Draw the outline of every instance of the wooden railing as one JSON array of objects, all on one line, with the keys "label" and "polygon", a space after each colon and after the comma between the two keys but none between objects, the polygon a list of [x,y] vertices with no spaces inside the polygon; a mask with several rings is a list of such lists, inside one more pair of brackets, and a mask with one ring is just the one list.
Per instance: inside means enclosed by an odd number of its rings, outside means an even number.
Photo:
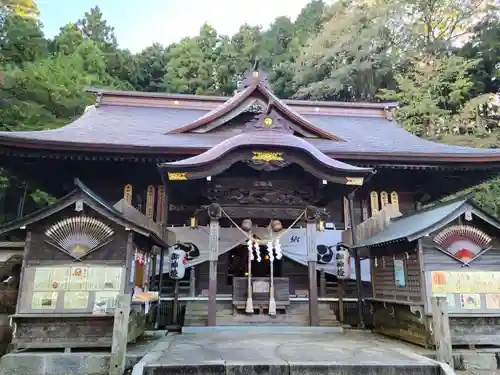
[{"label": "wooden railing", "polygon": [[[377,214],[373,216],[361,223],[356,226],[357,242],[358,244],[362,243],[366,240],[380,232],[384,230],[389,224],[392,218],[398,217],[402,215],[400,211],[391,204],[386,204]],[[347,244],[352,244],[352,238],[350,229],[343,231],[342,236],[342,241]]]}]

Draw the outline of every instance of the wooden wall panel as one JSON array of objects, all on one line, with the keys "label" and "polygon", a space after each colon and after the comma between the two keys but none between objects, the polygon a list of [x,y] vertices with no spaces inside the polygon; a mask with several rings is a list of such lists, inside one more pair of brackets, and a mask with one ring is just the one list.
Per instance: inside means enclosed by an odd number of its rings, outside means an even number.
[{"label": "wooden wall panel", "polygon": [[409,252],[407,260],[405,254],[396,254],[395,259],[404,261],[405,271],[405,287],[396,286],[394,268],[394,258],[391,256],[377,257],[378,266],[374,265],[375,260],[372,261],[373,297],[377,299],[384,299],[390,301],[406,301],[421,302],[420,270],[417,252]]}]

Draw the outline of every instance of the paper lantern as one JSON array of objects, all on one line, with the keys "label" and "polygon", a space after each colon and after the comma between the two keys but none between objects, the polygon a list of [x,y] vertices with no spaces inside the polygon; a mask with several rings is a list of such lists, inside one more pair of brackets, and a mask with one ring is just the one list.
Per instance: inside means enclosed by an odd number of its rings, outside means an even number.
[{"label": "paper lantern", "polygon": [[183,279],[185,275],[186,266],[187,260],[185,251],[176,249],[171,251],[170,258],[170,270],[169,274],[171,278],[176,280]]},{"label": "paper lantern", "polygon": [[271,228],[273,231],[274,232],[280,232],[283,228],[281,221],[277,220],[273,220],[271,223]]},{"label": "paper lantern", "polygon": [[351,259],[350,254],[348,248],[341,244],[336,246],[335,259],[335,273],[338,279],[348,279],[350,275],[350,269],[351,269],[350,265]]},{"label": "paper lantern", "polygon": [[249,219],[245,219],[242,221],[241,228],[241,229],[245,231],[245,232],[249,232],[252,228],[252,221]]}]

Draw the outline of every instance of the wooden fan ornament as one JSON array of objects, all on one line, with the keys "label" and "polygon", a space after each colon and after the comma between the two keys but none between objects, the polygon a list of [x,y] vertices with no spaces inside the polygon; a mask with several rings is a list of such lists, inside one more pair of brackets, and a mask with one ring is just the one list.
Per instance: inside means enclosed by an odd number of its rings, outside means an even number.
[{"label": "wooden fan ornament", "polygon": [[492,238],[479,229],[468,225],[454,225],[447,228],[435,236],[433,240],[437,248],[448,255],[467,266],[478,257],[491,248],[489,245],[492,240]]},{"label": "wooden fan ornament", "polygon": [[75,217],[64,219],[51,226],[45,233],[50,240],[46,242],[78,260],[99,248],[110,242],[114,232],[111,227],[92,217],[82,216]]}]

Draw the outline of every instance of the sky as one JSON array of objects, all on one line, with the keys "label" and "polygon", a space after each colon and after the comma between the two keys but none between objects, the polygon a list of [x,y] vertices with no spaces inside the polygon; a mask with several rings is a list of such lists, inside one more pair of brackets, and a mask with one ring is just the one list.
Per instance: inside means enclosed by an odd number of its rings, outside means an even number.
[{"label": "sky", "polygon": [[266,28],[277,16],[288,16],[294,20],[301,10],[310,0],[131,0],[37,0],[41,15],[40,17],[47,37],[52,37],[58,33],[61,26],[79,19],[91,8],[98,4],[108,24],[115,27],[115,32],[120,47],[129,49],[133,52],[138,52],[155,42],[165,45],[179,41],[184,37],[197,35],[199,30],[203,23],[208,22],[221,34],[231,35],[235,33],[241,24],[260,25]]}]

